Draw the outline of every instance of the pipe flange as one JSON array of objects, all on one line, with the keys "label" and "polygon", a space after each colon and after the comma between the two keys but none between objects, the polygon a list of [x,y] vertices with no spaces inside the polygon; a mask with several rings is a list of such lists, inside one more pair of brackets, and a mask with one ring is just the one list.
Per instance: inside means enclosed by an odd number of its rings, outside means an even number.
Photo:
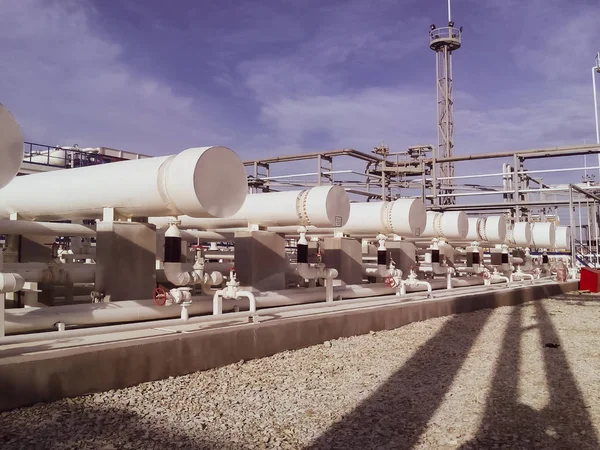
[{"label": "pipe flange", "polygon": [[298,195],[296,199],[296,212],[297,216],[301,223],[301,224],[306,226],[311,225],[311,222],[307,210],[306,205],[306,201],[310,190],[302,190]]},{"label": "pipe flange", "polygon": [[433,223],[433,227],[439,237],[445,237],[444,232],[443,234],[442,221],[443,215],[442,213],[438,213],[435,217]]},{"label": "pipe flange", "polygon": [[482,241],[486,242],[488,240],[486,231],[487,217],[485,217],[480,219],[479,226],[479,234],[482,240]]}]

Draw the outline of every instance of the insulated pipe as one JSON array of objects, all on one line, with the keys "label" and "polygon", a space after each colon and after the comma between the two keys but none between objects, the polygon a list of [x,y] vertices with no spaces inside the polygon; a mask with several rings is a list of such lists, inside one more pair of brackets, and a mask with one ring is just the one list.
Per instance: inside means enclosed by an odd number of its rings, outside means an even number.
[{"label": "insulated pipe", "polygon": [[571,244],[570,227],[568,226],[559,226],[555,228],[555,250],[566,250],[570,249]]},{"label": "insulated pipe", "polygon": [[196,284],[202,281],[200,274],[183,270],[181,259],[182,259],[182,241],[179,229],[177,225],[172,222],[165,234],[165,245],[163,271],[164,275],[170,283],[176,286],[187,286]]},{"label": "insulated pipe", "polygon": [[20,170],[23,159],[23,148],[24,142],[20,127],[10,112],[4,106],[0,104],[0,190],[13,180]]},{"label": "insulated pipe", "polygon": [[[0,219],[0,234],[27,235],[59,236],[96,237],[96,232],[94,227],[79,224],[39,222],[20,220],[16,220]],[[2,195],[0,191],[0,196]]]},{"label": "insulated pipe", "polygon": [[[6,311],[6,333],[11,334],[56,329],[55,324],[62,323],[68,326],[94,326],[102,324],[148,321],[181,316],[181,305],[156,306],[153,300],[140,300],[138,301],[125,301],[58,306],[45,308],[28,308],[10,309]],[[281,291],[263,292],[255,295],[257,308],[268,308],[278,306],[297,305],[325,301],[325,291],[321,288],[303,288]],[[333,290],[334,298],[351,299],[396,294],[396,288],[387,287],[383,284],[376,284],[336,286]],[[213,312],[213,298],[206,296],[193,296],[191,305],[187,307],[189,315],[209,314]],[[453,287],[462,287],[482,285],[483,281],[480,277],[452,278]],[[222,299],[224,311],[230,311],[235,307],[248,308],[248,300],[240,299]],[[446,280],[431,280],[432,289],[441,289],[446,287]],[[407,286],[407,292],[414,292],[426,290],[426,286]]]},{"label": "insulated pipe", "polygon": [[532,240],[532,236],[530,224],[527,222],[515,222],[517,223],[507,225],[507,231],[505,241],[506,244],[512,246],[527,247],[531,244]]},{"label": "insulated pipe", "polygon": [[405,237],[409,237],[420,236],[425,228],[426,220],[426,212],[425,207],[422,201],[418,199],[412,199],[404,198],[389,202],[378,202],[352,203],[350,206],[350,213],[348,221],[342,228],[343,232],[350,235],[375,233],[375,235],[380,233],[387,234],[395,234]]},{"label": "insulated pipe", "polygon": [[453,211],[442,213],[438,212],[428,211],[426,218],[426,225],[421,237],[443,238],[450,239],[465,239],[469,229],[469,223],[467,215],[464,211]]},{"label": "insulated pipe", "polygon": [[555,227],[554,223],[550,222],[535,222],[531,224],[532,238],[532,245],[537,248],[553,249],[555,246]]},{"label": "insulated pipe", "polygon": [[481,218],[473,217],[468,218],[469,225],[466,239],[472,241],[498,243],[502,243],[505,241],[507,228],[506,225],[506,220],[504,216],[490,216]]},{"label": "insulated pipe", "polygon": [[[223,219],[198,219],[184,215],[178,218],[181,228],[216,229],[240,227],[246,227],[248,223],[266,226],[297,226],[340,227],[347,223],[350,211],[350,202],[346,192],[341,186],[320,186],[305,190],[254,194],[248,195],[239,211],[230,217]],[[165,226],[169,218],[153,217],[148,220],[160,228]]]},{"label": "insulated pipe", "polygon": [[23,219],[35,220],[84,219],[101,218],[105,208],[113,208],[119,217],[177,216],[185,214],[197,217],[220,217],[234,215],[243,203],[246,196],[247,182],[244,166],[236,154],[228,148],[216,146],[214,147],[190,148],[176,155],[118,162],[87,167],[41,173],[16,178],[0,191],[0,218],[16,213]]},{"label": "insulated pipe", "polygon": [[22,268],[20,264],[13,264],[7,265],[7,271],[9,267],[11,271],[20,276],[27,282],[32,282],[48,284],[54,284],[87,283],[89,284],[94,283],[95,279],[96,264],[53,264],[55,263],[45,264],[40,267],[28,267],[30,263],[25,263]]}]

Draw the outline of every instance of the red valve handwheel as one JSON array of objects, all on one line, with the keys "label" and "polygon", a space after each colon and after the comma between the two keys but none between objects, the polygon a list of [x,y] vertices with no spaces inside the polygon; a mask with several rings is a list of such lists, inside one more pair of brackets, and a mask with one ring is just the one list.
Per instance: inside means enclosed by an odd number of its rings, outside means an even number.
[{"label": "red valve handwheel", "polygon": [[162,287],[158,287],[154,290],[153,295],[153,297],[154,301],[157,306],[164,306],[166,302],[167,298],[167,292]]}]

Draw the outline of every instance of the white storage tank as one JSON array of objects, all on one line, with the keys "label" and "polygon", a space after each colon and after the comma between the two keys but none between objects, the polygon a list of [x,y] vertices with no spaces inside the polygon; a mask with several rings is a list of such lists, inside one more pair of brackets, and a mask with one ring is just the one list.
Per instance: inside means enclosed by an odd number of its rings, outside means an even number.
[{"label": "white storage tank", "polygon": [[243,204],[247,193],[247,179],[243,163],[233,151],[225,147],[214,146],[188,149],[176,155],[111,163],[87,167],[41,173],[17,178],[0,191],[0,216],[7,217],[12,213],[18,213],[21,219],[34,220],[88,219],[102,218],[104,208],[113,208],[119,217],[178,216],[184,214],[197,217],[221,217],[234,215]]},{"label": "white storage tank", "polygon": [[23,159],[23,150],[24,142],[20,127],[10,112],[4,106],[0,104],[0,189],[7,185],[19,172]]},{"label": "white storage tank", "polygon": [[443,213],[430,211],[427,214],[427,222],[422,236],[434,238],[436,237],[450,239],[462,240],[466,238],[469,230],[469,221],[465,211],[452,211]]},{"label": "white storage tank", "polygon": [[535,248],[554,249],[555,245],[555,227],[554,223],[550,222],[534,222],[532,225],[532,244]]}]

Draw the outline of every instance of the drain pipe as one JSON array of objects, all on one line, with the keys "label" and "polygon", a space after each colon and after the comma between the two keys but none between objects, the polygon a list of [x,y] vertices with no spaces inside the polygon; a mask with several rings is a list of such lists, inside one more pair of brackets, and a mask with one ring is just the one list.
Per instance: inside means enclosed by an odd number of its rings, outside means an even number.
[{"label": "drain pipe", "polygon": [[203,283],[204,278],[203,263],[197,259],[193,267],[193,271],[189,272],[183,270],[181,259],[182,254],[181,250],[182,240],[180,231],[178,225],[180,221],[170,221],[168,229],[165,234],[165,250],[163,271],[166,278],[170,283],[176,286],[188,286]]},{"label": "drain pipe", "polygon": [[236,278],[235,270],[232,268],[230,271],[230,276],[225,288],[215,292],[213,298],[213,315],[219,315],[223,314],[223,298],[230,299],[238,299],[242,297],[245,297],[249,299],[249,311],[252,317],[253,322],[257,323],[256,309],[256,299],[253,293],[249,291],[239,289],[240,284]]},{"label": "drain pipe", "polygon": [[515,279],[522,280],[527,279],[531,280],[532,285],[534,281],[534,275],[523,272],[520,265],[517,265],[517,270],[510,275],[510,282],[513,282],[517,280]]},{"label": "drain pipe", "polygon": [[401,280],[400,284],[400,288],[396,295],[406,295],[406,287],[427,286],[427,295],[430,299],[432,296],[432,286],[429,282],[418,280],[416,271],[412,267],[408,276],[406,280]]}]

